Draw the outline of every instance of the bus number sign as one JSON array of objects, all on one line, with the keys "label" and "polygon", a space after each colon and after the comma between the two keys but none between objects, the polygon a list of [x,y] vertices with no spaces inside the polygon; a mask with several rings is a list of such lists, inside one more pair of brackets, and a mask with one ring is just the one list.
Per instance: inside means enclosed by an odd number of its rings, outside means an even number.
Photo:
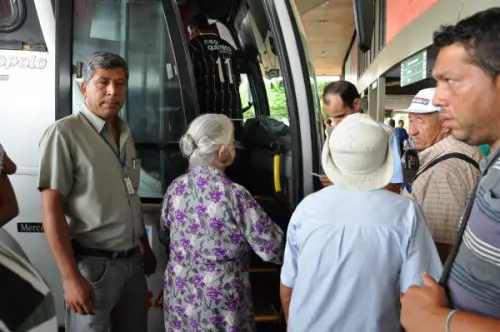
[{"label": "bus number sign", "polygon": [[158,309],[163,310],[163,290],[161,290],[157,296],[154,296],[153,292],[149,291],[148,290],[147,297],[147,309],[148,311],[152,309]]}]

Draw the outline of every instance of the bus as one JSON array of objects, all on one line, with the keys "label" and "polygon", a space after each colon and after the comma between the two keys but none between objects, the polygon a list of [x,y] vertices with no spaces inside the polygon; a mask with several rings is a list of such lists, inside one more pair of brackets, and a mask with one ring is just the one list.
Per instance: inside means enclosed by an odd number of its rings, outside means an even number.
[{"label": "bus", "polygon": [[[323,140],[323,125],[313,65],[296,5],[293,0],[22,0],[0,2],[0,139],[6,151],[19,167],[11,179],[20,207],[20,215],[4,227],[22,246],[31,261],[46,279],[54,293],[59,325],[64,327],[64,302],[60,276],[45,239],[41,222],[41,196],[37,189],[39,141],[45,129],[53,122],[77,111],[83,99],[80,90],[83,61],[95,51],[107,51],[119,54],[127,60],[130,69],[128,99],[119,116],[130,124],[141,162],[141,171],[139,192],[143,205],[145,223],[150,243],[158,259],[158,271],[147,279],[148,289],[149,331],[163,331],[163,278],[166,262],[166,249],[158,241],[157,228],[164,191],[173,179],[186,171],[187,163],[180,152],[178,142],[188,125],[198,114],[195,80],[189,54],[187,28],[190,18],[199,13],[208,17],[219,35],[235,47],[242,55],[238,61],[241,77],[242,107],[245,111],[243,136],[238,145],[235,165],[228,169],[228,176],[249,189],[269,215],[285,230],[293,210],[302,198],[320,187],[319,180],[311,174],[320,172],[320,159]],[[285,327],[279,299],[279,267],[268,265],[253,256],[250,270],[255,306],[255,317],[259,330],[280,331]],[[278,118],[273,115],[266,85],[270,78],[279,78],[278,86],[286,96],[286,113]]]}]

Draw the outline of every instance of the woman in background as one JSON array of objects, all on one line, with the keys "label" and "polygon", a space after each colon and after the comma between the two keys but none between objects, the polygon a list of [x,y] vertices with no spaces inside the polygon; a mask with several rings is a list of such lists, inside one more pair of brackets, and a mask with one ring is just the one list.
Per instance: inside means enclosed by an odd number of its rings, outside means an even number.
[{"label": "woman in background", "polygon": [[190,161],[189,172],[174,180],[167,190],[164,199],[160,229],[160,241],[170,249],[164,285],[164,315],[166,331],[180,330],[185,331],[255,331],[254,316],[248,271],[251,249],[265,261],[281,264],[283,253],[283,232],[266,214],[246,189],[228,179],[223,171],[234,162],[235,155],[233,125],[228,117],[218,114],[205,114],[194,120],[180,142],[181,151]]}]

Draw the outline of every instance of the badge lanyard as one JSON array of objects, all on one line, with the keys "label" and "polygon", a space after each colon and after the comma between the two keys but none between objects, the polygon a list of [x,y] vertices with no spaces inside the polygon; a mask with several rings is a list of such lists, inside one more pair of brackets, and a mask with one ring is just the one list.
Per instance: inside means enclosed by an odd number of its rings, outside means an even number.
[{"label": "badge lanyard", "polygon": [[91,127],[101,138],[111,150],[115,156],[121,167],[123,171],[123,177],[127,190],[129,196],[135,195],[135,190],[134,188],[126,167],[126,157],[125,154],[123,160],[120,156],[120,148],[118,144],[117,150],[118,148],[118,152],[113,148],[109,141],[105,138],[103,134],[98,132],[92,125],[85,115],[82,113],[83,117],[84,117]]}]

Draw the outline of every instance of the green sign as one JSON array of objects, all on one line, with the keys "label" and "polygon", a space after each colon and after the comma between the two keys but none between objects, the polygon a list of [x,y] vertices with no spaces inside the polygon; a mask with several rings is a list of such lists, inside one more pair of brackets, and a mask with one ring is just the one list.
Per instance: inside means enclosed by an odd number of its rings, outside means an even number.
[{"label": "green sign", "polygon": [[427,51],[425,50],[409,58],[401,63],[401,87],[406,86],[419,81],[423,80],[427,78]]}]

